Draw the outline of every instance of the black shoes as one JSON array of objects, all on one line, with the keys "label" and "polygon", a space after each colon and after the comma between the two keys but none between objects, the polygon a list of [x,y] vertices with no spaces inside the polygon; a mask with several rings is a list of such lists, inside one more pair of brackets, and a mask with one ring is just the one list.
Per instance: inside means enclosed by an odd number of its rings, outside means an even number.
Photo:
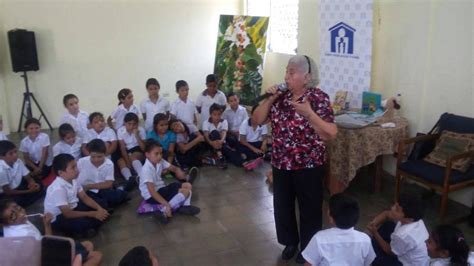
[{"label": "black shoes", "polygon": [[199,169],[196,167],[192,167],[189,171],[187,178],[187,182],[191,183],[192,185],[193,183],[196,179],[197,178],[199,173]]},{"label": "black shoes", "polygon": [[306,261],[303,256],[301,252],[299,252],[295,260],[296,262],[296,263],[300,264],[304,264]]},{"label": "black shoes", "polygon": [[156,213],[155,217],[157,221],[164,225],[168,223],[169,221],[167,215],[163,212],[160,211]]},{"label": "black shoes", "polygon": [[288,245],[290,246],[286,246],[282,252],[282,259],[285,260],[289,260],[293,258],[298,250],[298,247],[296,246]]},{"label": "black shoes", "polygon": [[199,208],[195,206],[189,205],[187,206],[183,206],[178,209],[178,213],[185,215],[193,216],[198,214],[200,212],[200,208]]}]

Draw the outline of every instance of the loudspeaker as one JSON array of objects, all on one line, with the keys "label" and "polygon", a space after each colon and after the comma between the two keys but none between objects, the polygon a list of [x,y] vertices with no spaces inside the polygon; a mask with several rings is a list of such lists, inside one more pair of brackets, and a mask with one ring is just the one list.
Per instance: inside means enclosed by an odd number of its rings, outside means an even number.
[{"label": "loudspeaker", "polygon": [[35,36],[34,32],[21,29],[16,29],[8,31],[8,36],[10,51],[12,66],[14,72],[33,71],[39,70],[39,66],[36,47]]}]

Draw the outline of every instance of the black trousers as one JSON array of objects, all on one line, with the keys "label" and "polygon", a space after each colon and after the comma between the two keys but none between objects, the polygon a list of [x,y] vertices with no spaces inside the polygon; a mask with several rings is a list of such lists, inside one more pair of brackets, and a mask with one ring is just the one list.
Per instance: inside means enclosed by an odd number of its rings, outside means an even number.
[{"label": "black trousers", "polygon": [[[298,245],[300,242],[300,249],[304,250],[314,234],[322,229],[323,182],[324,170],[323,166],[318,167],[298,170],[280,170],[274,167],[273,168],[274,212],[278,243],[285,245]],[[295,198],[298,202],[300,216],[299,235],[295,209]]]}]

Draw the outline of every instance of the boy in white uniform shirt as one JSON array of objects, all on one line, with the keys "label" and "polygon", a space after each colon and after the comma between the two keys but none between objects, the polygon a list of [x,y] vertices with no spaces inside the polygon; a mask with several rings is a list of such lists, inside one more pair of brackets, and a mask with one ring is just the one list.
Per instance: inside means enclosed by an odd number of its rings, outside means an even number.
[{"label": "boy in white uniform shirt", "polygon": [[92,128],[88,129],[86,136],[83,140],[82,149],[82,153],[87,156],[90,153],[87,149],[87,144],[94,139],[100,139],[104,141],[106,145],[106,156],[110,156],[116,151],[117,147],[117,140],[116,133],[110,128],[106,126],[105,120],[103,114],[98,112],[94,112],[89,116],[89,120]]},{"label": "boy in white uniform shirt", "polygon": [[89,238],[96,234],[96,229],[109,217],[109,213],[85,193],[81,186],[76,179],[78,175],[77,164],[72,155],[66,154],[60,154],[53,159],[53,168],[57,177],[52,184],[48,187],[44,203],[44,213],[50,213],[53,215],[52,224],[53,229],[59,230],[66,233],[73,234],[79,234]]},{"label": "boy in white uniform shirt", "polygon": [[229,107],[226,108],[224,112],[223,117],[228,123],[228,130],[226,140],[230,147],[234,148],[238,148],[239,136],[239,130],[242,123],[249,118],[247,111],[243,106],[239,105],[239,99],[237,95],[232,92],[227,97]]},{"label": "boy in white uniform shirt", "polygon": [[96,201],[104,208],[112,208],[129,200],[126,192],[122,190],[113,188],[114,176],[114,165],[110,159],[105,157],[106,145],[101,139],[95,139],[87,144],[87,148],[90,152],[89,156],[79,159],[77,165],[79,172],[78,182],[86,192],[86,194]]},{"label": "boy in white uniform shirt", "polygon": [[414,195],[403,194],[390,210],[385,211],[376,216],[369,224],[367,228],[372,237],[373,246],[377,257],[372,265],[401,265],[424,266],[429,264],[429,255],[428,257],[425,241],[430,237],[422,219],[424,211],[421,200],[418,196]]},{"label": "boy in white uniform shirt", "polygon": [[197,125],[196,127],[197,119],[197,115],[196,117],[197,111],[196,106],[192,100],[188,98],[189,88],[187,82],[183,80],[176,81],[176,91],[178,94],[178,99],[172,104],[170,113],[178,119],[185,123],[191,133],[197,132]]},{"label": "boy in white uniform shirt", "polygon": [[359,218],[359,205],[357,201],[341,193],[332,195],[329,201],[329,210],[328,212],[329,224],[335,227],[328,229],[319,231],[313,237],[302,253],[302,255],[307,263],[304,265],[332,265],[369,266],[375,258],[375,254],[372,246],[370,237],[366,234],[355,230],[354,227],[357,223]]},{"label": "boy in white uniform shirt", "polygon": [[24,164],[18,157],[17,148],[13,143],[7,140],[0,141],[0,199],[6,196],[12,198],[15,202],[22,206],[29,206],[44,195],[43,185],[41,183],[37,183],[30,175],[29,171]]},{"label": "boy in white uniform shirt", "polygon": [[164,98],[159,96],[160,85],[156,78],[149,78],[146,83],[146,88],[149,96],[140,103],[140,110],[142,114],[145,121],[145,129],[147,133],[153,130],[153,124],[154,116],[159,113],[163,113],[169,116],[170,105],[168,100]]},{"label": "boy in white uniform shirt", "polygon": [[[42,235],[38,228],[28,220],[28,216],[25,209],[11,201],[10,201],[0,203],[0,224],[3,224],[3,229],[4,237],[33,237],[37,240],[42,240]],[[94,246],[92,242],[88,241],[79,242],[75,240],[75,250],[76,254],[80,254],[82,257],[84,266],[93,265],[99,265],[103,255],[98,251],[94,251]],[[49,212],[41,216],[43,217],[44,235],[53,235],[51,224],[51,220],[53,217]]]},{"label": "boy in white uniform shirt", "polygon": [[218,86],[218,77],[213,74],[209,74],[206,78],[206,85],[207,89],[204,90],[198,97],[196,101],[196,107],[200,115],[200,128],[202,129],[204,121],[208,120],[210,116],[209,109],[212,104],[217,104],[225,108],[226,104],[226,97],[224,93],[218,89],[217,84]]},{"label": "boy in white uniform shirt", "polygon": [[77,96],[73,94],[68,94],[63,97],[63,103],[67,111],[61,118],[59,122],[60,125],[66,123],[70,124],[73,128],[76,133],[77,131],[77,136],[82,142],[82,138],[84,138],[87,132],[89,124],[89,115],[87,112],[80,110],[79,105],[79,100]]},{"label": "boy in white uniform shirt", "polygon": [[[200,208],[190,205],[192,185],[190,184],[195,180],[190,180],[189,175],[187,178],[184,172],[180,169],[170,164],[165,160],[162,159],[162,148],[160,144],[152,139],[146,141],[145,150],[146,161],[139,175],[140,179],[139,187],[142,198],[149,204],[160,204],[164,207],[157,217],[161,223],[166,224],[174,211],[187,215],[195,215],[199,213]],[[174,173],[179,180],[188,180],[188,182],[176,182],[166,185],[161,177],[162,171],[166,169]]]},{"label": "boy in white uniform shirt", "polygon": [[65,123],[60,126],[58,130],[60,141],[54,145],[52,150],[53,152],[53,157],[58,155],[62,153],[71,154],[77,161],[81,156],[81,147],[82,143],[79,138],[76,137],[76,134],[73,128],[70,124]]}]

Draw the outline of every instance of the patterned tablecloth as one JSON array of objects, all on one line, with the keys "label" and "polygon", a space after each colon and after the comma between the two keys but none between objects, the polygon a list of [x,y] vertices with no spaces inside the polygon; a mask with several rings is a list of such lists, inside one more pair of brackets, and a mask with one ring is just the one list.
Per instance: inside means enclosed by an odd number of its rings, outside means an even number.
[{"label": "patterned tablecloth", "polygon": [[379,155],[393,154],[397,151],[399,141],[407,137],[408,133],[408,123],[406,119],[402,118],[395,118],[396,128],[383,128],[379,126],[369,126],[358,129],[351,129],[338,127],[338,133],[336,139],[327,143],[327,148],[329,157],[330,177],[338,181],[347,187],[349,183],[356,175],[358,169],[374,162]]}]

